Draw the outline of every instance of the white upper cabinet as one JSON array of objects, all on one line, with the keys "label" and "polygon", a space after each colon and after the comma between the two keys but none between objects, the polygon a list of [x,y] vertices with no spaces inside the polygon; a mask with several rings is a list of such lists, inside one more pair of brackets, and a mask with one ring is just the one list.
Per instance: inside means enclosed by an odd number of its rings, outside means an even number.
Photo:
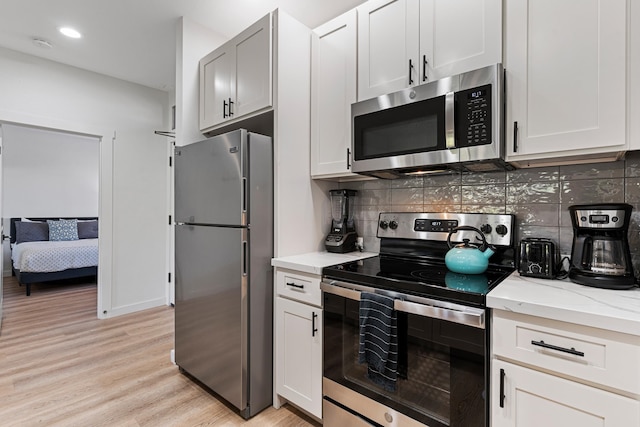
[{"label": "white upper cabinet", "polygon": [[420,0],[420,55],[419,59],[421,83],[465,72],[501,62],[502,58],[502,2],[498,0]]},{"label": "white upper cabinet", "polygon": [[627,35],[627,0],[510,0],[505,2],[505,58],[507,102],[506,121],[507,160],[514,162],[531,160],[567,158],[579,155],[585,157],[623,151],[628,147],[626,135]]},{"label": "white upper cabinet", "polygon": [[362,100],[382,95],[440,78],[501,62],[502,54],[502,8],[500,0],[371,0],[358,7],[358,99]]},{"label": "white upper cabinet", "polygon": [[419,11],[418,0],[369,0],[357,8],[358,18],[358,100],[367,99],[402,89],[417,83],[418,77],[416,73],[419,37],[418,26]]},{"label": "white upper cabinet", "polygon": [[223,123],[237,119],[272,106],[272,14],[268,14],[228,42],[205,57],[200,62],[200,131],[205,132]]},{"label": "white upper cabinet", "polygon": [[357,101],[356,90],[357,15],[355,8],[348,12],[315,29],[312,38],[311,97],[311,174],[313,178],[357,176],[350,171],[351,121],[351,104]]},{"label": "white upper cabinet", "polygon": [[228,113],[228,102],[231,97],[231,86],[233,57],[233,53],[226,47],[217,50],[208,55],[200,61],[200,99],[199,97],[200,106],[199,110],[200,114],[200,129],[203,130],[222,122],[227,119]]}]

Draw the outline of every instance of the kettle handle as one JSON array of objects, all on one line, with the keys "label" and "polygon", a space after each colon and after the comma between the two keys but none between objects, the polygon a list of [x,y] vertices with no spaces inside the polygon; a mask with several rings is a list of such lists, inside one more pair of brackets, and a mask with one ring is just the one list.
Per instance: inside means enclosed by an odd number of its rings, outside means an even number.
[{"label": "kettle handle", "polygon": [[450,249],[454,247],[451,242],[451,236],[458,231],[464,230],[477,232],[482,238],[482,244],[479,249],[484,252],[488,246],[485,236],[482,231],[474,227],[470,226],[459,226],[452,229],[449,233],[447,240],[447,244]]}]

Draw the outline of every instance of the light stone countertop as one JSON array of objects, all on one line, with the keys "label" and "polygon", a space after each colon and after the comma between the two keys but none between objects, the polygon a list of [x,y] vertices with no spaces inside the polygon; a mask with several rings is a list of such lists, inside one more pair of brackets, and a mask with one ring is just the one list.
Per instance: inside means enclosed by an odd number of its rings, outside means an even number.
[{"label": "light stone countertop", "polygon": [[629,290],[612,290],[589,287],[573,283],[567,279],[561,280],[548,280],[522,276],[516,271],[487,294],[487,306],[494,309],[498,309],[562,321],[640,336],[640,288],[636,287]]},{"label": "light stone countertop", "polygon": [[377,256],[377,253],[369,252],[360,252],[356,251],[342,254],[323,251],[324,252],[314,252],[297,255],[283,257],[273,258],[271,262],[272,266],[281,268],[285,268],[293,270],[312,274],[321,275],[324,267],[330,266],[372,257]]}]

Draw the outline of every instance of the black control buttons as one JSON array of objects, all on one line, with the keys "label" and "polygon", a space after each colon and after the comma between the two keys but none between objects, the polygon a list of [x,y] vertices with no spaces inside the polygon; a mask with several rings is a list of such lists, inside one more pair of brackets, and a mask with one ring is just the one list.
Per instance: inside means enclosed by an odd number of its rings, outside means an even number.
[{"label": "black control buttons", "polygon": [[482,224],[480,228],[481,232],[486,235],[486,234],[490,234],[492,231],[493,230],[490,224]]},{"label": "black control buttons", "polygon": [[388,228],[389,224],[388,221],[384,220],[383,220],[379,222],[379,227],[384,230]]},{"label": "black control buttons", "polygon": [[389,228],[393,230],[397,229],[398,225],[398,222],[394,220],[391,220],[389,224]]},{"label": "black control buttons", "polygon": [[502,224],[500,224],[496,226],[495,230],[497,234],[501,236],[505,236],[508,232],[508,228],[504,225]]}]

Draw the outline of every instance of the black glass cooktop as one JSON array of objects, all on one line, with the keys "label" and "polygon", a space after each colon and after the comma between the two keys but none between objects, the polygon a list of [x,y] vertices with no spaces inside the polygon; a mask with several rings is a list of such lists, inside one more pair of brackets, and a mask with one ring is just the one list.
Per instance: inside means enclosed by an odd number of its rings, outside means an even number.
[{"label": "black glass cooktop", "polygon": [[490,266],[485,273],[476,275],[455,273],[448,270],[443,261],[409,260],[405,258],[384,255],[324,268],[323,273],[325,278],[338,280],[425,297],[464,303],[482,307],[486,306],[486,294],[514,271],[514,268],[502,266]]}]

